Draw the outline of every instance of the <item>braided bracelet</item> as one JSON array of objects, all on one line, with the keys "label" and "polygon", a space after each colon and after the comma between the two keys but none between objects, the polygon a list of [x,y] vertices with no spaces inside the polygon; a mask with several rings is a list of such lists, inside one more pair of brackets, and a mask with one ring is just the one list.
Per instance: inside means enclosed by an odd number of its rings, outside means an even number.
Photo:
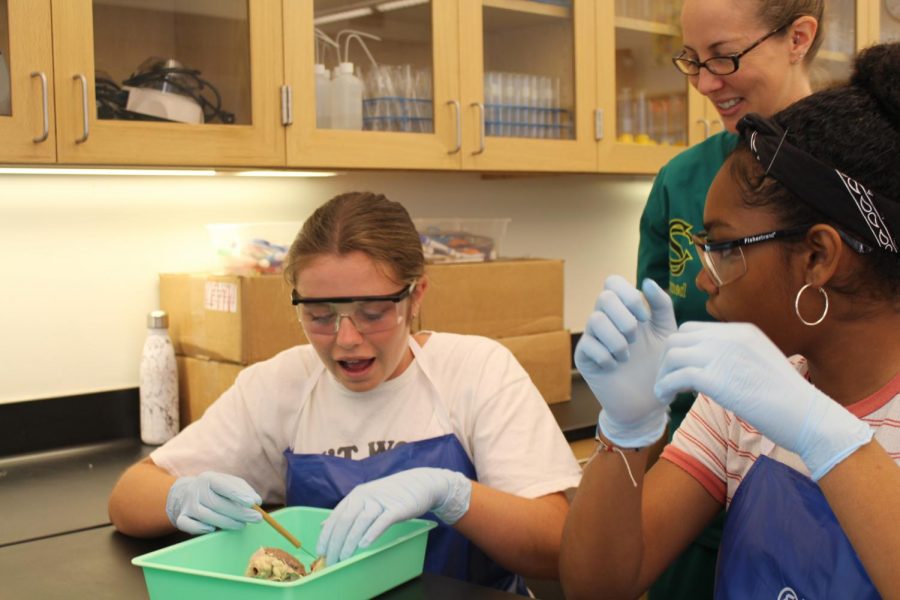
[{"label": "braided bracelet", "polygon": [[[591,459],[598,454],[602,452],[616,452],[621,456],[625,464],[629,476],[634,487],[638,485],[634,477],[629,463],[622,449],[615,445],[609,444],[605,441],[598,434],[594,437],[598,444]],[[641,448],[628,448],[632,451],[637,452],[641,450]]]}]

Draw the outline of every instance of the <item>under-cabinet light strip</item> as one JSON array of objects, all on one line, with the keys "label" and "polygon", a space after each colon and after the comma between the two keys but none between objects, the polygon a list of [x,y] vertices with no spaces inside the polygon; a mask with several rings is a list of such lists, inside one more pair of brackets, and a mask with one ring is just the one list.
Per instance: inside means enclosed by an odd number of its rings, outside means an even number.
[{"label": "under-cabinet light strip", "polygon": [[118,169],[96,168],[46,168],[24,167],[1,167],[0,174],[33,175],[83,175],[146,176],[216,176],[216,170],[178,169]]},{"label": "under-cabinet light strip", "polygon": [[187,177],[231,176],[254,177],[273,177],[318,178],[335,176],[339,173],[328,171],[268,170],[240,171],[218,171],[210,169],[122,169],[100,168],[57,168],[35,167],[0,167],[0,175],[77,175],[100,176],[164,176]]},{"label": "under-cabinet light strip", "polygon": [[239,171],[232,173],[237,176],[250,177],[296,177],[313,178],[332,177],[338,174],[334,172],[324,171],[293,171],[262,170],[258,171]]}]

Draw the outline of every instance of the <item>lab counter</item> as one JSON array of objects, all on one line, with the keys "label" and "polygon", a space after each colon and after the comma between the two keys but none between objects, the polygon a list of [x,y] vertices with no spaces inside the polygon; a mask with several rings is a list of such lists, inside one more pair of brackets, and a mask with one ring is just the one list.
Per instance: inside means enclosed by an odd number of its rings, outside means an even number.
[{"label": "lab counter", "polygon": [[[0,574],[3,598],[53,598],[132,599],[148,597],[142,570],[129,562],[134,557],[188,539],[189,535],[179,532],[159,539],[137,539],[120,534],[110,525],[106,510],[106,500],[115,481],[127,466],[148,454],[153,449],[136,441],[123,441],[0,461],[0,512],[3,516],[0,531]],[[436,575],[425,574],[384,594],[382,598],[394,600],[471,598],[481,600],[500,600],[514,595]]]},{"label": "lab counter", "polygon": [[117,479],[126,468],[149,454],[153,447],[142,445],[138,440],[125,439],[113,442],[21,456],[0,460],[0,515],[4,516],[0,531],[0,547],[21,542],[110,524],[106,500]]},{"label": "lab counter", "polygon": [[[129,562],[134,557],[172,544],[187,538],[186,534],[178,534],[165,538],[142,540],[128,537],[116,532],[111,525],[100,527],[13,545],[0,548],[0,572],[3,578],[3,598],[33,598],[48,599],[65,598],[116,599],[135,599],[148,598],[142,570]],[[494,600],[513,599],[515,595],[435,575],[423,575],[385,593],[378,598],[393,600],[448,600],[462,598],[477,600]]]}]

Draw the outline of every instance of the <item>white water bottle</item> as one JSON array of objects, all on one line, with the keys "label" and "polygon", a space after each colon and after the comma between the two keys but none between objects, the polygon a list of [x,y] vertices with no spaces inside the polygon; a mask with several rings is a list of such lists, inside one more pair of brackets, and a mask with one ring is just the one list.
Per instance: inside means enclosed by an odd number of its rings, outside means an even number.
[{"label": "white water bottle", "polygon": [[148,314],[147,323],[148,330],[141,357],[139,380],[141,441],[146,444],[155,445],[163,444],[179,432],[179,403],[177,369],[174,350],[168,331],[168,314],[163,311],[154,311]]},{"label": "white water bottle", "polygon": [[324,64],[318,63],[315,66],[316,102],[316,126],[320,129],[326,129],[331,127],[331,81],[329,73]]},{"label": "white water bottle", "polygon": [[362,130],[363,126],[362,111],[363,82],[353,74],[353,63],[347,62],[341,62],[337,74],[331,84],[331,128],[336,129]]}]

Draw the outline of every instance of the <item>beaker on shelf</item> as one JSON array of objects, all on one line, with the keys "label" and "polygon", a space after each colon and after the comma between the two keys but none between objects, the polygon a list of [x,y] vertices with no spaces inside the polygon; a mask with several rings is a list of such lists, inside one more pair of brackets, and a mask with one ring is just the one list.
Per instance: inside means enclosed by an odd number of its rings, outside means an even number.
[{"label": "beaker on shelf", "polygon": [[617,125],[618,141],[625,143],[634,143],[634,116],[633,112],[634,108],[630,88],[625,87],[620,90],[617,100],[617,114],[618,112]]},{"label": "beaker on shelf", "polygon": [[649,117],[648,103],[645,90],[639,90],[635,103],[636,123],[636,132],[634,138],[635,143],[642,144],[652,144],[653,142],[649,134]]}]

